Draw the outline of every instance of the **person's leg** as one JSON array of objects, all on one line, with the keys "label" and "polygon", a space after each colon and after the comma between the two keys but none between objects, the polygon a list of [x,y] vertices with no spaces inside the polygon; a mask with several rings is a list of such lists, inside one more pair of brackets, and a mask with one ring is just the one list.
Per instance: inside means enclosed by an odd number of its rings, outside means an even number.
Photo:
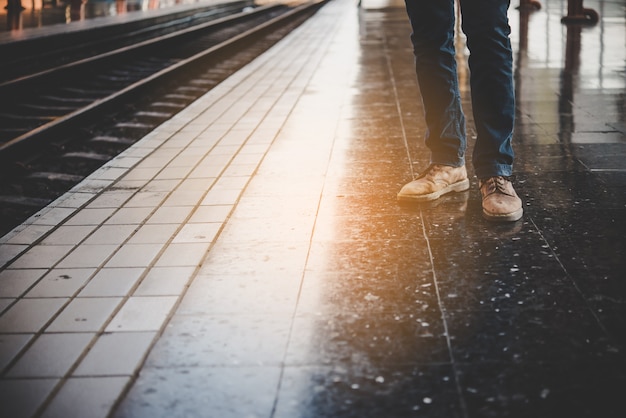
[{"label": "person's leg", "polygon": [[511,46],[509,37],[510,31],[507,15],[510,0],[461,0],[462,18],[462,27],[467,39],[467,45],[470,51],[469,62],[472,105],[477,134],[477,138],[472,158],[476,176],[480,179],[496,176],[511,176],[514,156],[511,141],[513,131],[515,106]]},{"label": "person's leg", "polygon": [[425,144],[431,150],[431,163],[457,167],[464,165],[466,144],[465,119],[461,106],[454,45],[454,0],[405,0],[406,9],[412,28],[411,39],[414,51],[416,73],[424,107],[427,129]]},{"label": "person's leg", "polygon": [[477,131],[477,139],[472,157],[475,173],[479,180],[484,218],[493,221],[515,221],[521,218],[523,214],[522,202],[516,193],[509,178],[512,174],[514,155],[511,143],[514,124],[515,103],[513,82],[512,53],[509,37],[510,33],[507,16],[509,0],[461,0],[463,30],[467,37],[467,43],[469,50],[470,81],[474,119]]},{"label": "person's leg", "polygon": [[431,152],[431,165],[414,180],[403,186],[397,196],[400,201],[423,201],[434,200],[446,193],[463,191],[469,189],[469,181],[465,167],[465,156],[466,142],[465,119],[462,109],[458,84],[454,43],[454,25],[455,21],[454,0],[405,0],[406,9],[412,26],[411,40],[414,50],[416,73],[424,107],[427,130],[425,143]]}]

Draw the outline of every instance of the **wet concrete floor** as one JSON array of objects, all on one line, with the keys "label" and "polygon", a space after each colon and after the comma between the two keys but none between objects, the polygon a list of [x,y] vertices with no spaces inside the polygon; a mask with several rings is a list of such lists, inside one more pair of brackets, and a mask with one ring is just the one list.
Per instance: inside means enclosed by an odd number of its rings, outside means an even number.
[{"label": "wet concrete floor", "polygon": [[[0,416],[7,409],[15,416],[216,417],[245,417],[614,418],[626,416],[626,223],[625,22],[623,1],[584,1],[601,15],[598,24],[563,25],[567,1],[543,0],[541,10],[510,9],[517,99],[515,186],[524,201],[525,216],[516,223],[498,225],[483,221],[476,178],[468,192],[454,194],[427,205],[399,205],[396,192],[429,163],[423,141],[425,129],[409,39],[410,28],[401,3],[365,0],[361,10],[350,0],[333,0],[291,36],[154,132],[99,177],[2,242],[0,286]],[[474,135],[463,37],[458,36],[459,68],[471,146]]]},{"label": "wet concrete floor", "polygon": [[[468,192],[448,196],[428,205],[398,205],[396,191],[429,163],[422,141],[425,127],[412,62],[408,23],[401,7],[361,10],[355,29],[360,34],[351,64],[357,67],[336,136],[303,272],[293,268],[282,236],[269,243],[260,238],[227,245],[233,254],[229,260],[208,258],[218,269],[208,268],[189,291],[116,416],[203,416],[197,411],[211,411],[210,416],[351,417],[625,417],[626,373],[626,162],[624,10],[623,2],[585,1],[602,16],[598,25],[562,25],[566,2],[546,0],[539,11],[511,9],[517,96],[515,185],[524,202],[525,215],[519,223],[495,225],[482,220],[476,179]],[[460,78],[472,136],[471,108],[463,40],[459,37]],[[230,279],[243,291],[222,300],[210,293],[223,288]],[[260,272],[250,251],[284,254],[264,259],[271,265]],[[221,277],[220,265],[229,267],[236,277]],[[281,205],[290,205],[294,195],[285,195]],[[284,295],[290,290],[298,296],[295,302]],[[271,308],[258,302],[273,297]],[[251,283],[268,281],[265,290]]]}]

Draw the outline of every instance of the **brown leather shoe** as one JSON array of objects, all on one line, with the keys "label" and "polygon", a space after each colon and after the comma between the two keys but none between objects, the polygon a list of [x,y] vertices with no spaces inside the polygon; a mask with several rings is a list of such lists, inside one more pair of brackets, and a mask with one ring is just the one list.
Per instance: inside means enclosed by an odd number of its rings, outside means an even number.
[{"label": "brown leather shoe", "polygon": [[460,192],[469,189],[469,181],[465,166],[455,167],[437,164],[432,164],[414,180],[403,186],[397,196],[398,201],[411,201],[415,202],[435,200],[444,194],[451,192]]},{"label": "brown leather shoe", "polygon": [[508,177],[496,176],[479,181],[479,184],[482,197],[482,205],[484,218],[490,221],[503,222],[511,222],[519,220],[523,214],[522,202],[516,193]]}]

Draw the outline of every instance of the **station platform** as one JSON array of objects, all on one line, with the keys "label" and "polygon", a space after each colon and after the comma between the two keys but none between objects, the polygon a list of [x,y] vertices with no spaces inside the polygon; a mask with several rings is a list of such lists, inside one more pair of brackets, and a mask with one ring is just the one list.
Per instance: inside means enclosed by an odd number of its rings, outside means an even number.
[{"label": "station platform", "polygon": [[[221,417],[305,417],[614,418],[626,416],[626,224],[625,23],[622,2],[585,1],[601,15],[596,25],[564,25],[565,1],[543,0],[541,10],[510,8],[517,99],[515,187],[524,201],[524,218],[515,223],[493,224],[482,219],[477,181],[472,172],[471,190],[446,196],[428,205],[399,205],[397,191],[428,164],[421,103],[415,78],[409,25],[401,2],[332,0],[294,32],[0,240],[0,409],[2,417]],[[474,138],[465,49],[458,34],[459,77],[468,118],[470,154]]]}]

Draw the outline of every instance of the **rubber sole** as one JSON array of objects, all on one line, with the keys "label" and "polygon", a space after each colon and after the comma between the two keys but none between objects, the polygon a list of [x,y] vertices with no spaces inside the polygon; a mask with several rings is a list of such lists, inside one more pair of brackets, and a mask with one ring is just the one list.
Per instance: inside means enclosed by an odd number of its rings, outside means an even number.
[{"label": "rubber sole", "polygon": [[523,214],[523,208],[520,209],[511,213],[505,214],[492,214],[488,212],[483,209],[483,217],[487,220],[491,222],[514,222],[522,218]]},{"label": "rubber sole", "polygon": [[445,194],[453,192],[462,192],[468,190],[470,186],[470,182],[468,178],[459,182],[451,184],[435,192],[429,194],[423,195],[397,195],[397,200],[405,202],[425,202],[435,200]]}]

